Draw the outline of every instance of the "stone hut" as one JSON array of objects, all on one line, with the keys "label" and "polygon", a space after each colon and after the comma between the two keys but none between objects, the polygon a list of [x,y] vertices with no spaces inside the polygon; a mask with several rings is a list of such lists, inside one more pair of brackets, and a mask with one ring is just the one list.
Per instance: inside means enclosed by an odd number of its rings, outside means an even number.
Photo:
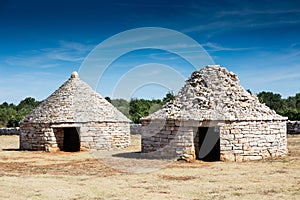
[{"label": "stone hut", "polygon": [[31,113],[22,120],[20,124],[20,149],[27,150],[64,151],[79,151],[84,149],[91,150],[106,150],[126,147],[130,145],[130,120],[92,89],[88,84],[79,79],[77,72],[73,72],[69,80],[64,83],[64,84],[45,100]]},{"label": "stone hut", "polygon": [[286,118],[279,115],[265,105],[260,103],[257,97],[245,91],[239,83],[238,76],[217,65],[212,65],[194,72],[192,74],[178,94],[175,99],[163,106],[160,110],[141,120],[142,126],[142,152],[156,157],[165,158],[179,158],[187,160],[199,159],[203,160],[242,161],[263,159],[269,157],[285,156],[287,152],[286,125]]}]

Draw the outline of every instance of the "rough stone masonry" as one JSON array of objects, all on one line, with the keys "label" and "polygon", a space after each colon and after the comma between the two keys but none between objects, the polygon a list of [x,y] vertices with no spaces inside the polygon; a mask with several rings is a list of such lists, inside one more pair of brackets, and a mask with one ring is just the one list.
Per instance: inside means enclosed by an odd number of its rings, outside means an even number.
[{"label": "rough stone masonry", "polygon": [[[58,89],[38,106],[33,112],[26,116],[24,120],[20,122],[20,148],[28,150],[42,150],[51,151],[66,150],[64,145],[75,146],[78,141],[80,149],[97,150],[103,150],[123,148],[130,145],[130,120],[126,117],[79,78],[77,72],[73,72],[69,80]],[[76,142],[70,144],[64,139],[66,136],[66,131],[71,129],[73,131],[70,137]],[[79,142],[74,136],[79,135]]]},{"label": "rough stone masonry", "polygon": [[[273,157],[285,156],[287,152],[286,125],[287,118],[279,115],[265,105],[260,103],[257,97],[248,93],[239,83],[237,75],[217,65],[212,65],[194,72],[179,92],[175,99],[163,106],[163,108],[147,117],[142,119],[142,152],[151,154],[152,156],[162,158],[185,158],[189,160],[197,159],[202,152],[199,141],[202,136],[201,128],[208,128],[213,129],[213,133],[219,133],[220,148],[218,159],[225,161],[240,161],[255,160]],[[206,149],[212,148],[209,145]]]}]

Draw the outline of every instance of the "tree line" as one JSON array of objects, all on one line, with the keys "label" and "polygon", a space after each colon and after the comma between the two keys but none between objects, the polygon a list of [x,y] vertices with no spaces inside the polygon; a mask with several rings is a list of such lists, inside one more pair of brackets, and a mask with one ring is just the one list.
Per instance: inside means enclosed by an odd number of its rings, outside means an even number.
[{"label": "tree line", "polygon": [[289,96],[288,98],[284,98],[279,94],[268,92],[263,91],[263,92],[258,93],[257,96],[260,102],[264,103],[279,114],[283,116],[285,116],[289,118],[289,120],[300,120],[300,93],[298,93],[294,96]]},{"label": "tree line", "polygon": [[130,100],[129,102],[123,99],[112,99],[112,101],[109,97],[105,97],[105,99],[111,103],[113,105],[126,116],[135,123],[139,123],[141,118],[148,115],[153,113],[158,110],[165,104],[169,101],[174,99],[174,95],[173,92],[168,92],[164,98],[162,99],[154,99],[150,100],[142,99],[137,99],[135,98]]},{"label": "tree line", "polygon": [[[108,101],[135,123],[139,123],[141,118],[150,114],[158,110],[166,103],[174,98],[173,92],[168,92],[164,98],[160,99],[154,99],[150,100],[144,99],[138,99],[134,98],[129,101],[122,99],[111,99],[108,97],[104,97]],[[272,92],[266,92],[264,91],[257,94],[258,99],[262,103],[264,103],[279,114],[287,117],[291,120],[300,120],[300,93],[298,93],[294,96],[291,96],[287,98],[282,98],[281,94],[277,94]],[[10,104],[5,102],[0,105],[0,127],[14,127],[18,126],[20,121],[35,108],[41,103],[33,98],[29,97],[21,101],[18,105]],[[247,91],[251,93],[248,89]]]},{"label": "tree line", "polygon": [[2,103],[0,106],[0,127],[15,127],[19,126],[19,122],[28,114],[34,110],[40,103],[40,101],[36,101],[34,98],[28,97],[23,100],[17,105],[11,104],[13,103],[9,104],[6,102]]}]

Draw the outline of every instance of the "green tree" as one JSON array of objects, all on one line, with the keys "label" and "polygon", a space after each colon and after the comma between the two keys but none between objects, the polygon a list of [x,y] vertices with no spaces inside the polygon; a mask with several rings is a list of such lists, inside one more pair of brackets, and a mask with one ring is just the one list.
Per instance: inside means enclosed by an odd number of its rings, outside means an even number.
[{"label": "green tree", "polygon": [[111,98],[107,96],[107,97],[104,98],[107,100],[110,104],[111,102]]},{"label": "green tree", "polygon": [[111,99],[111,104],[115,107],[126,116],[129,118],[130,117],[129,112],[129,105],[128,101],[127,101],[124,99],[113,99],[112,101]]},{"label": "green tree", "polygon": [[299,113],[300,111],[300,93],[297,93],[295,96],[295,106]]},{"label": "green tree", "polygon": [[19,121],[21,120],[34,109],[38,106],[40,102],[35,100],[34,98],[28,97],[21,101],[17,106],[13,104],[9,104],[6,102],[2,103],[0,106],[0,126],[3,127],[15,127],[19,125]]},{"label": "green tree", "polygon": [[14,108],[10,107],[6,107],[8,108],[1,108],[0,111],[0,123],[1,127],[6,127],[9,121],[14,118],[17,118],[17,112]]},{"label": "green tree", "polygon": [[161,103],[155,103],[153,104],[152,104],[149,110],[149,114],[151,114],[155,112],[161,108],[162,107]]},{"label": "green tree", "polygon": [[149,115],[150,102],[149,100],[141,99],[131,99],[130,103],[129,104],[129,109],[130,119],[135,123],[139,123],[141,118],[145,116]]},{"label": "green tree", "polygon": [[175,97],[173,91],[169,91],[163,99],[163,103],[164,101],[165,103],[171,101],[172,99],[173,101]]},{"label": "green tree", "polygon": [[265,103],[267,106],[276,111],[283,111],[286,107],[284,101],[282,99],[280,94],[275,94],[271,92],[267,92],[263,91],[264,92],[261,92],[257,95],[261,103]]},{"label": "green tree", "polygon": [[286,109],[296,109],[296,98],[294,97],[290,97],[292,96],[288,97],[287,99],[284,99],[286,107],[288,108]]},{"label": "green tree", "polygon": [[289,120],[300,120],[300,93],[298,93],[294,96],[291,96],[285,99],[281,98],[281,94],[275,94],[271,92],[263,92],[265,91],[261,92],[257,95],[260,101],[260,102],[264,103],[272,109],[273,109],[280,115],[288,117]]},{"label": "green tree", "polygon": [[300,112],[296,111],[298,110],[289,109],[288,110],[280,111],[277,113],[279,114],[283,116],[289,117],[287,118],[290,120],[300,120]]},{"label": "green tree", "polygon": [[17,110],[28,109],[32,110],[37,107],[40,103],[40,102],[35,100],[35,99],[31,97],[28,97],[26,98],[19,103],[16,108]]}]

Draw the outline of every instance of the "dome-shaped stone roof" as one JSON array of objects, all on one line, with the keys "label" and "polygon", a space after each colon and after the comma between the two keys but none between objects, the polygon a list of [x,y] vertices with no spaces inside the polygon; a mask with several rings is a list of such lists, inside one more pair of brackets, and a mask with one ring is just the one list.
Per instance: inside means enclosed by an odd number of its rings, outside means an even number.
[{"label": "dome-shaped stone roof", "polygon": [[130,122],[130,120],[119,111],[112,105],[104,99],[101,95],[97,93],[87,84],[81,80],[80,80],[77,72],[73,72],[69,80],[67,81],[59,88],[38,106],[33,112],[26,116],[24,120],[20,123],[25,123],[29,122],[34,123],[52,123],[97,122]]},{"label": "dome-shaped stone roof", "polygon": [[201,121],[206,120],[271,120],[276,119],[281,120],[285,120],[286,118],[279,115],[264,104],[261,104],[256,96],[249,93],[240,85],[237,75],[231,72],[229,72],[224,68],[217,65],[211,65],[192,73],[190,77],[174,99],[165,105],[161,109],[147,117],[143,118],[144,120],[155,119],[169,119],[192,120],[197,120]]}]

